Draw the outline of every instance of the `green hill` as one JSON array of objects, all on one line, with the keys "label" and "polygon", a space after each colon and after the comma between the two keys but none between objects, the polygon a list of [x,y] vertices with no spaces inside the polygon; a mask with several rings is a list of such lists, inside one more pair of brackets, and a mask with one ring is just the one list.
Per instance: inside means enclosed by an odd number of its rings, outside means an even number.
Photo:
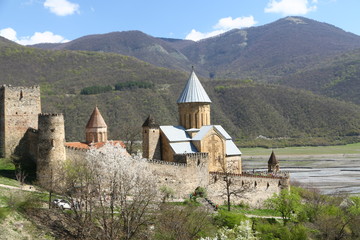
[{"label": "green hill", "polygon": [[[152,113],[161,125],[177,124],[177,108],[176,101],[188,77],[188,73],[156,67],[152,65],[133,58],[117,54],[79,51],[63,51],[43,50],[8,43],[0,47],[0,80],[2,84],[23,85],[32,85],[37,84],[41,86],[43,112],[61,112],[65,114],[67,141],[84,140],[84,129],[87,121],[95,105],[99,107],[109,127],[109,139],[127,139],[129,132],[140,131],[140,127],[148,114]],[[351,136],[360,134],[360,107],[301,91],[279,86],[258,84],[244,81],[218,81],[202,79],[205,88],[213,102],[212,107],[212,122],[223,125],[231,135],[243,142],[261,135],[271,138],[286,137],[308,137],[312,136],[332,138],[336,136]],[[118,83],[127,83],[134,82],[139,86],[143,82],[151,82],[150,88],[126,88],[121,91],[112,90],[104,93],[89,95],[80,95],[81,89],[96,86],[113,86]]]}]

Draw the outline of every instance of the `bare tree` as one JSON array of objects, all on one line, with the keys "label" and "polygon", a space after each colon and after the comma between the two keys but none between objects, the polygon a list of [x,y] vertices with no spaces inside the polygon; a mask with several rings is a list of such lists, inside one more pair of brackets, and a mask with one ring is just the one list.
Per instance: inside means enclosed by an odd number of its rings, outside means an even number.
[{"label": "bare tree", "polygon": [[227,162],[221,159],[218,161],[221,163],[222,175],[221,174],[224,185],[224,189],[225,189],[224,195],[226,198],[227,206],[227,210],[230,211],[231,209],[231,199],[233,196],[236,197],[241,197],[244,192],[248,192],[249,190],[249,186],[245,183],[240,186],[235,182],[234,178],[237,176],[233,173],[238,171],[238,167],[234,165],[227,164]]}]

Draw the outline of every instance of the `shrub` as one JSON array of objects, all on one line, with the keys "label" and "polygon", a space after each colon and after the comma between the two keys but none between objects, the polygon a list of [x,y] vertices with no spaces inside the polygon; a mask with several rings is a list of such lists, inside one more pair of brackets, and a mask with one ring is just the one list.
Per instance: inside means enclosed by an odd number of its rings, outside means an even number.
[{"label": "shrub", "polygon": [[32,193],[20,192],[13,192],[15,193],[11,193],[7,198],[6,196],[6,204],[9,209],[22,212],[26,211],[27,209],[40,207],[41,203],[40,197]]},{"label": "shrub", "polygon": [[240,213],[226,211],[224,210],[220,210],[218,213],[214,218],[216,224],[222,227],[226,227],[231,229],[240,224],[241,222],[246,220],[247,218],[244,214]]},{"label": "shrub", "polygon": [[113,90],[112,86],[109,85],[105,86],[101,86],[95,85],[97,86],[92,86],[83,88],[80,93],[80,94],[85,95],[97,94],[102,93],[108,92]]},{"label": "shrub", "polygon": [[115,90],[118,91],[129,89],[144,88],[152,88],[154,87],[154,83],[150,82],[136,81],[127,81],[123,83],[117,83],[115,86]]}]

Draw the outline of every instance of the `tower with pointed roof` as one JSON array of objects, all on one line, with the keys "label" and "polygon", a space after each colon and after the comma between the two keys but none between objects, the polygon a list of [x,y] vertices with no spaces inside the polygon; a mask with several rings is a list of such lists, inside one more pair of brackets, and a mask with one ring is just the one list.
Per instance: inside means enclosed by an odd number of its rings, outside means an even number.
[{"label": "tower with pointed roof", "polygon": [[106,142],[107,140],[107,125],[104,120],[97,106],[96,106],[92,113],[90,118],[86,126],[86,131],[85,129],[86,135],[86,143]]},{"label": "tower with pointed roof", "polygon": [[143,150],[143,157],[149,159],[155,159],[160,160],[161,158],[160,143],[160,129],[158,124],[156,124],[155,120],[152,115],[149,115],[142,126],[142,130],[143,142],[142,146]]},{"label": "tower with pointed roof", "polygon": [[279,162],[276,158],[274,151],[273,150],[268,161],[268,172],[271,173],[275,173],[279,171],[280,170],[279,166]]},{"label": "tower with pointed roof", "polygon": [[203,126],[210,125],[210,105],[211,101],[203,87],[200,82],[193,68],[187,83],[179,97],[177,101],[178,106],[179,118],[179,125],[183,126],[186,129],[199,129]]}]

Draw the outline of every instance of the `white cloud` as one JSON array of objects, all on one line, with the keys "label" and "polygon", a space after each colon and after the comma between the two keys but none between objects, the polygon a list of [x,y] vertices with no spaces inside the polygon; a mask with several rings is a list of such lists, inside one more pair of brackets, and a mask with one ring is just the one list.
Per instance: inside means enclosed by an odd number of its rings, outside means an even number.
[{"label": "white cloud", "polygon": [[283,15],[304,15],[308,13],[308,12],[315,11],[317,8],[316,4],[319,2],[316,0],[311,0],[310,4],[308,0],[270,0],[267,5],[267,7],[263,10],[267,13],[279,13]]},{"label": "white cloud", "polygon": [[250,27],[256,24],[257,22],[255,21],[253,16],[248,16],[250,17],[240,17],[233,19],[230,17],[220,19],[218,22],[214,27],[216,29],[229,30],[235,28],[239,28]]},{"label": "white cloud", "polygon": [[70,41],[61,36],[48,31],[42,32],[36,32],[31,36],[27,36],[18,38],[15,30],[11,28],[0,29],[0,36],[4,37],[10,40],[20,44],[23,45],[29,45],[41,43],[64,43]]},{"label": "white cloud", "polygon": [[79,4],[68,2],[70,1],[64,0],[46,0],[44,3],[44,7],[49,9],[50,11],[51,12],[59,16],[62,16],[71,15],[75,13],[79,13]]},{"label": "white cloud", "polygon": [[190,33],[184,38],[186,39],[196,41],[206,38],[212,37],[218,35],[235,28],[239,28],[250,27],[256,24],[257,22],[255,21],[253,16],[248,16],[250,17],[239,17],[234,19],[231,17],[223,18],[218,21],[213,27],[214,31],[209,32],[205,33],[200,32],[194,29],[192,29]]},{"label": "white cloud", "polygon": [[4,28],[6,29],[1,29],[0,32],[0,36],[1,36],[8,39],[8,40],[15,41],[17,40],[16,35],[16,31],[14,29],[10,28]]}]

